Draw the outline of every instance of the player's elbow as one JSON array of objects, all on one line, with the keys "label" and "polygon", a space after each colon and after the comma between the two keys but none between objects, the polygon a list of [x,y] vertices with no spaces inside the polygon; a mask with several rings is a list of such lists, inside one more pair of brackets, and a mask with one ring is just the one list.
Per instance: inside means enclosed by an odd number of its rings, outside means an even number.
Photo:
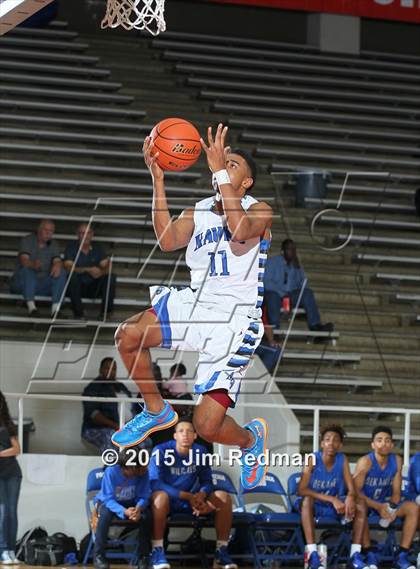
[{"label": "player's elbow", "polygon": [[159,239],[158,242],[160,250],[164,252],[170,252],[174,250],[176,250],[175,249],[172,242],[172,245],[171,242],[169,240]]}]

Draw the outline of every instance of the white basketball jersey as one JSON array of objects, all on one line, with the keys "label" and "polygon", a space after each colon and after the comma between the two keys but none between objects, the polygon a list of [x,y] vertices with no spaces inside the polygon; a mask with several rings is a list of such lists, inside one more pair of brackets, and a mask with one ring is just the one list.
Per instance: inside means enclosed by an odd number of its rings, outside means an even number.
[{"label": "white basketball jersey", "polygon": [[[197,291],[197,298],[199,302],[211,303],[217,305],[217,309],[229,312],[241,306],[248,308],[253,307],[260,308],[262,303],[264,290],[263,283],[264,272],[270,241],[257,237],[245,241],[237,242],[231,241],[231,235],[228,229],[225,217],[212,210],[216,200],[211,197],[200,201],[195,205],[194,220],[195,225],[193,235],[187,247],[186,256],[186,261],[191,273],[191,288]],[[241,201],[241,205],[245,211],[258,200],[246,194]]]}]

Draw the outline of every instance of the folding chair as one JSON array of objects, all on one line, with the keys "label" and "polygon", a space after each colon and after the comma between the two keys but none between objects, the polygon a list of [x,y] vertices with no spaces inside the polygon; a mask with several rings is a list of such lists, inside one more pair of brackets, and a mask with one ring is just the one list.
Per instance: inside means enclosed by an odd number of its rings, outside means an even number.
[{"label": "folding chair", "polygon": [[[87,482],[85,502],[85,506],[90,535],[89,542],[82,562],[85,566],[91,557],[93,548],[95,541],[95,534],[91,527],[92,512],[94,507],[93,502],[93,498],[100,490],[103,477],[105,472],[103,468],[97,468],[90,471],[87,478]],[[106,550],[105,554],[108,559],[127,559],[130,564],[137,564],[137,549],[138,540],[136,535],[135,539],[123,539],[119,538],[113,539],[109,539],[106,545]],[[116,519],[112,521],[111,527],[116,526],[131,528],[135,529],[137,526],[133,521]]]},{"label": "folding chair", "polygon": [[269,505],[282,508],[281,512],[254,513],[254,536],[252,544],[257,567],[276,562],[281,565],[290,562],[303,561],[304,549],[304,542],[300,524],[300,515],[292,511],[288,496],[277,476],[272,473],[267,473],[264,484],[251,490],[241,489],[241,497],[244,501],[246,510],[249,511],[251,505],[264,501],[260,505],[264,507]]},{"label": "folding chair", "polygon": [[[351,529],[347,523],[344,527],[335,517],[323,516],[321,517],[315,517],[315,528],[321,530],[333,530],[327,544],[328,548],[328,565],[333,567],[340,563],[347,563],[351,542]],[[297,493],[297,489],[301,478],[301,473],[295,473],[289,476],[287,484],[289,500],[293,511],[300,515],[300,498]],[[344,494],[344,488],[339,492]]]}]

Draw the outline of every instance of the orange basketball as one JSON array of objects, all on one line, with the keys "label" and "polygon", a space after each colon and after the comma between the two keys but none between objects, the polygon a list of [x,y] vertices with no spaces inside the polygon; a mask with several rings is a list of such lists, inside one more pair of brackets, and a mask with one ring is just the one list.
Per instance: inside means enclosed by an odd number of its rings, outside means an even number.
[{"label": "orange basketball", "polygon": [[201,152],[200,137],[199,133],[192,123],[180,118],[169,118],[161,121],[153,128],[150,135],[154,144],[152,153],[159,152],[157,162],[162,169],[172,171],[184,171],[194,164],[198,159]]}]

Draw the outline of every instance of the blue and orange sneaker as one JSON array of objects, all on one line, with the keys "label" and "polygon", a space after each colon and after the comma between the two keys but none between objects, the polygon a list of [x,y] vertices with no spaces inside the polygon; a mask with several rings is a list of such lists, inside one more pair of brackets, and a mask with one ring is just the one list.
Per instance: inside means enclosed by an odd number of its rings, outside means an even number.
[{"label": "blue and orange sneaker", "polygon": [[178,420],[177,414],[169,403],[165,402],[165,406],[159,414],[150,414],[145,407],[141,413],[137,415],[120,429],[114,433],[111,439],[113,444],[119,447],[131,447],[139,444],[154,432],[166,429],[176,424]]},{"label": "blue and orange sneaker", "polygon": [[257,418],[243,426],[252,432],[255,438],[255,443],[250,449],[243,449],[241,463],[242,461],[241,474],[241,484],[244,489],[248,490],[260,485],[264,480],[268,466],[268,462],[265,458],[261,461],[260,456],[265,457],[268,432],[268,426],[266,422],[263,418]]}]

